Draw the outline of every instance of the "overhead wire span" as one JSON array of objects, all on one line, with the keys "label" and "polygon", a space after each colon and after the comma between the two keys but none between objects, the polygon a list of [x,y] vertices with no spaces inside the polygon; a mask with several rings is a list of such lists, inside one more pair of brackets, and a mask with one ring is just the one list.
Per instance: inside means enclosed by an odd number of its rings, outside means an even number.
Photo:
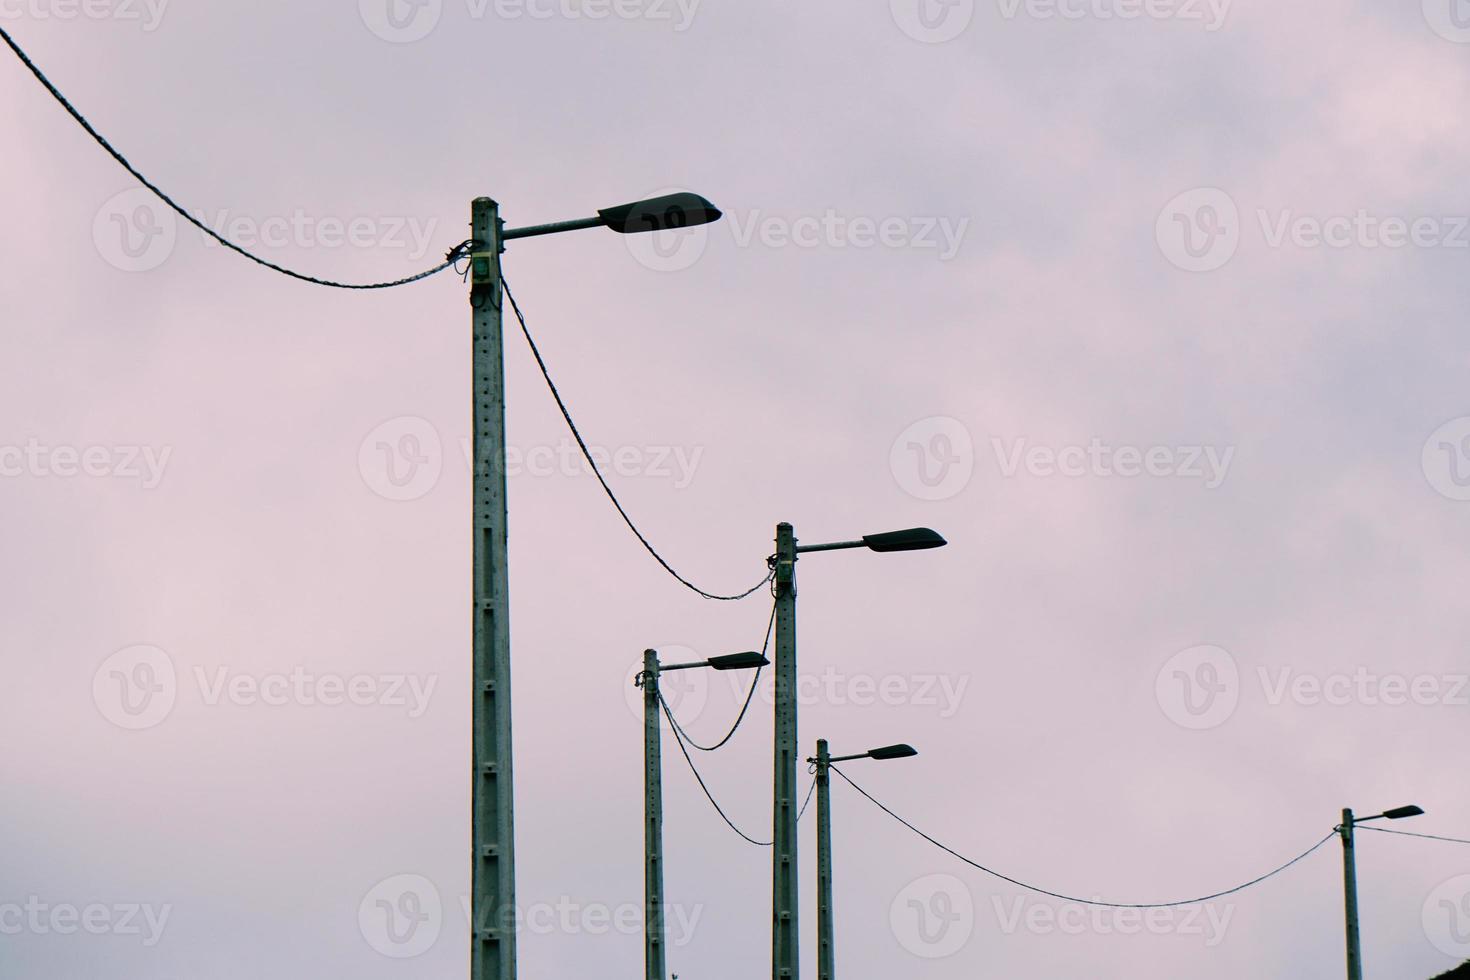
[{"label": "overhead wire span", "polygon": [[1070,896],[1018,880],[981,864],[933,838],[902,817],[864,790],[835,766],[830,770],[836,773],[854,789],[889,816],[926,841],[968,865],[989,875],[1029,891],[1070,903],[1104,908],[1135,909],[1170,908],[1198,904],[1233,895],[1276,876],[1308,857],[1338,834],[1335,830],[1289,861],[1273,870],[1234,887],[1197,898],[1155,903],[1120,903]]},{"label": "overhead wire span", "polygon": [[[739,828],[725,812],[713,795],[694,762],[677,728],[674,728],[675,739],[689,767],[705,796],[728,827],[749,843],[761,847],[768,847],[773,844],[769,841],[761,841],[751,837]],[[656,692],[659,702],[666,717],[672,722],[672,715],[668,705],[661,692]]]},{"label": "overhead wire span", "polygon": [[1470,840],[1415,832],[1394,830],[1386,828],[1356,825],[1354,829],[1401,836],[1461,844],[1470,844]]},{"label": "overhead wire span", "polygon": [[510,304],[533,356],[563,418],[592,472],[623,521],[650,555],[675,579],[689,589],[704,598],[723,601],[736,601],[746,598],[772,581],[775,573],[772,566],[758,583],[742,592],[728,595],[712,593],[698,587],[674,569],[654,547],[636,525],[613,491],[595,460],[574,421],[529,330],[526,320],[507,282],[502,274],[501,283],[504,293]]},{"label": "overhead wire span", "polygon": [[[687,744],[700,751],[712,752],[721,748],[731,740],[739,728],[747,713],[758,687],[763,669],[763,665],[756,670],[740,712],[726,735],[718,742],[711,746],[704,746],[694,741],[682,727],[675,717],[670,713],[669,718],[672,725]],[[761,650],[763,656],[767,653],[775,616],[775,608],[774,603]]]},{"label": "overhead wire span", "polygon": [[86,132],[89,136],[135,179],[187,222],[218,243],[257,264],[294,279],[326,287],[353,290],[378,290],[404,285],[427,278],[449,268],[469,251],[468,241],[456,246],[446,254],[445,261],[432,268],[410,276],[390,281],[361,284],[340,282],[299,273],[258,256],[226,238],[192,215],[130,163],[71,103],[32,60],[4,28],[0,26],[0,37],[47,91]]}]

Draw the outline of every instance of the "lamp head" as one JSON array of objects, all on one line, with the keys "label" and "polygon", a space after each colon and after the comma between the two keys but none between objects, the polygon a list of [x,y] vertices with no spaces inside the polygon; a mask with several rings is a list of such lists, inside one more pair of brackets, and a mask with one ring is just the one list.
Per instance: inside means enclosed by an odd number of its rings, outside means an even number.
[{"label": "lamp head", "polygon": [[766,666],[770,662],[764,655],[758,652],[743,652],[739,653],[713,657],[709,658],[708,665],[716,670],[729,670],[748,669]]},{"label": "lamp head", "polygon": [[880,553],[925,550],[945,546],[948,542],[940,535],[930,528],[914,528],[904,530],[864,535],[861,540],[869,550]]},{"label": "lamp head", "polygon": [[917,750],[907,744],[896,744],[870,750],[867,754],[869,758],[876,760],[887,760],[912,757],[918,755]]},{"label": "lamp head", "polygon": [[598,215],[607,227],[618,233],[627,234],[677,229],[713,222],[722,217],[722,212],[704,197],[692,193],[682,192],[599,210]]}]

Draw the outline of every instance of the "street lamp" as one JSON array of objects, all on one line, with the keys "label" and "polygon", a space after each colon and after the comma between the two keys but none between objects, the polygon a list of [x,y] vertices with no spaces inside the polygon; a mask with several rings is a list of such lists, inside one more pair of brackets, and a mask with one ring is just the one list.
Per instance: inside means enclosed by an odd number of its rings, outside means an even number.
[{"label": "street lamp", "polygon": [[860,539],[813,545],[798,545],[791,523],[777,525],[776,552],[772,559],[776,610],[775,636],[774,735],[772,980],[799,980],[798,942],[797,787],[798,736],[796,694],[797,680],[795,618],[796,606],[795,563],[802,553],[864,548],[877,553],[923,550],[945,546],[946,540],[932,529],[918,528],[866,535]]},{"label": "street lamp", "polygon": [[685,227],[717,220],[721,214],[708,200],[693,194],[677,194],[601,210],[595,218],[505,230],[495,201],[481,196],[472,202],[471,299],[473,322],[472,400],[473,414],[472,613],[473,618],[472,881],[471,980],[514,980],[516,975],[515,894],[511,696],[505,466],[505,416],[500,255],[507,240],[602,225],[622,234]]},{"label": "street lamp", "polygon": [[908,744],[898,744],[876,748],[864,753],[834,757],[830,756],[827,740],[817,740],[817,756],[807,760],[816,766],[818,874],[818,980],[833,980],[835,969],[830,807],[830,766],[835,763],[859,759],[889,760],[912,757],[918,752]]},{"label": "street lamp", "polygon": [[646,980],[667,980],[666,966],[663,879],[661,748],[659,679],[662,673],[697,668],[708,668],[721,671],[760,668],[770,663],[760,652],[746,652],[712,657],[701,661],[660,665],[657,650],[649,649],[644,651],[644,666],[634,683],[643,689],[645,724],[645,912],[644,919]]},{"label": "street lamp", "polygon": [[1362,966],[1355,861],[1354,827],[1359,824],[1378,819],[1394,820],[1423,815],[1425,811],[1416,805],[1407,805],[1388,810],[1376,815],[1367,817],[1355,817],[1351,809],[1343,809],[1342,822],[1337,829],[1342,839],[1344,852],[1344,888],[1346,923],[1347,980],[1362,980]]}]

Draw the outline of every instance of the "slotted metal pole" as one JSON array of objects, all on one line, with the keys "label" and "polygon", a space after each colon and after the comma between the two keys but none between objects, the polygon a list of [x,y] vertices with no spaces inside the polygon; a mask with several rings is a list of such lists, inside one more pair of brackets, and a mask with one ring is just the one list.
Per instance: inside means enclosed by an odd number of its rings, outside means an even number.
[{"label": "slotted metal pole", "polygon": [[799,974],[798,925],[797,807],[796,800],[798,730],[797,732],[796,605],[795,563],[798,557],[793,527],[788,522],[777,525],[775,578],[776,604],[775,645],[775,701],[773,823],[773,887],[772,980],[797,980]]},{"label": "slotted metal pole", "polygon": [[472,895],[471,980],[514,980],[516,974],[515,893],[510,664],[508,617],[507,525],[505,469],[505,416],[500,265],[501,228],[496,201],[482,197],[472,203],[472,232],[475,243],[471,258],[473,327],[473,682]]},{"label": "slotted metal pole", "polygon": [[1344,864],[1344,894],[1345,902],[1347,973],[1348,980],[1362,980],[1362,969],[1357,888],[1355,864],[1354,815],[1352,809],[1343,809],[1342,814],[1342,823],[1339,830],[1343,844]]},{"label": "slotted metal pole", "polygon": [[644,698],[645,730],[645,960],[646,980],[668,980],[665,965],[663,870],[661,760],[660,706],[658,697],[659,665],[657,650],[645,650],[642,680]]},{"label": "slotted metal pole", "polygon": [[832,851],[830,803],[830,758],[828,742],[820,739],[817,743],[816,778],[818,890],[818,980],[833,980],[835,967],[833,908]]}]

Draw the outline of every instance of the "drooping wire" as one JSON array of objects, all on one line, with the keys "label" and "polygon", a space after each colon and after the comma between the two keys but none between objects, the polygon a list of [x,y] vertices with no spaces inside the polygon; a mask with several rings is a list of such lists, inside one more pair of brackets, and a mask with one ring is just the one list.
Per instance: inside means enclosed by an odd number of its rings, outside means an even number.
[{"label": "drooping wire", "polygon": [[[684,730],[677,720],[670,714],[670,721],[675,730],[687,744],[700,751],[713,752],[723,747],[732,739],[746,715],[758,687],[763,667],[756,670],[742,708],[727,734],[718,742],[711,746],[704,746],[694,741]],[[774,603],[761,650],[763,656],[767,653],[774,622],[776,609]]]},{"label": "drooping wire", "polygon": [[47,91],[95,141],[103,149],[135,179],[186,221],[220,244],[255,263],[292,278],[327,287],[354,290],[376,290],[404,285],[427,278],[450,267],[469,251],[469,242],[463,243],[448,251],[444,262],[432,268],[411,276],[391,281],[365,284],[352,284],[323,279],[296,272],[259,257],[224,237],[193,216],[141,173],[92,126],[37,66],[4,28],[0,26],[0,36]]},{"label": "drooping wire", "polygon": [[836,767],[832,765],[831,771],[836,773],[859,793],[885,813],[923,839],[966,864],[991,876],[1032,892],[1070,903],[1098,907],[1128,909],[1170,908],[1203,903],[1235,894],[1278,875],[1308,857],[1338,834],[1335,830],[1291,860],[1269,872],[1235,887],[1197,898],[1157,903],[1120,903],[1074,897],[1045,889],[1008,876],[978,863],[923,832],[865,791]]},{"label": "drooping wire", "polygon": [[1470,840],[1413,832],[1393,830],[1385,828],[1357,825],[1355,829],[1424,839],[1462,844],[1470,844]]},{"label": "drooping wire", "polygon": [[803,818],[813,797],[817,782],[814,776],[809,785],[809,788],[797,818],[798,822]]},{"label": "drooping wire", "polygon": [[[725,823],[738,835],[752,845],[763,847],[772,846],[772,842],[756,840],[740,829],[730,818],[716,800],[694,762],[676,726],[674,732],[676,741],[690,769],[708,800]],[[655,692],[664,713],[672,725],[672,714],[660,690]]]},{"label": "drooping wire", "polygon": [[673,577],[687,588],[704,598],[723,601],[738,601],[751,595],[771,581],[775,574],[773,566],[758,583],[741,593],[730,595],[713,594],[700,588],[678,573],[658,552],[634,523],[606,480],[572,418],[570,413],[529,330],[526,320],[502,274],[501,284],[535,360],[560,411],[585,460],[607,496],[625,523],[652,557]]}]

